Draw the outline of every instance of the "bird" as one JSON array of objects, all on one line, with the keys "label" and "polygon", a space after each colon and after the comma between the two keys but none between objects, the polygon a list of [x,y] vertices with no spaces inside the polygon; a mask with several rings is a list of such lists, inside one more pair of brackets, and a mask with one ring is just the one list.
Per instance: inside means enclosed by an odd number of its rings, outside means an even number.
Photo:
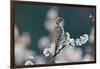
[{"label": "bird", "polygon": [[62,43],[64,40],[64,30],[63,25],[64,27],[63,23],[64,25],[64,19],[61,17],[57,17],[56,19],[55,17],[56,28],[55,26],[56,34],[55,47],[55,55],[59,49],[60,48],[63,46]]}]

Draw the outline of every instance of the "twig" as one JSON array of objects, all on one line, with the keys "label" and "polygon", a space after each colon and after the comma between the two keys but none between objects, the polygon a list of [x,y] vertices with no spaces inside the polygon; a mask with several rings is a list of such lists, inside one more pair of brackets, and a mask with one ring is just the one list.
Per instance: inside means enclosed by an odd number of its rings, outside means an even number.
[{"label": "twig", "polygon": [[64,46],[60,49],[59,50],[58,52],[54,54],[54,55],[50,61],[50,64],[60,52],[65,46],[66,48],[66,45],[62,45]]}]

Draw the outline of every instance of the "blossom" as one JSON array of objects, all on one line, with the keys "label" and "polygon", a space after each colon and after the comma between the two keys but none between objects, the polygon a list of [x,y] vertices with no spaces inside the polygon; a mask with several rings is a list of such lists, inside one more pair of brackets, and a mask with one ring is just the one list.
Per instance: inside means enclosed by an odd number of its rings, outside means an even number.
[{"label": "blossom", "polygon": [[63,45],[66,45],[68,47],[72,46],[73,47],[77,46],[81,46],[87,42],[88,40],[88,36],[89,35],[85,34],[82,36],[79,37],[81,38],[77,38],[75,39],[70,37],[70,35],[67,31],[65,34],[65,40],[63,41],[65,41]]},{"label": "blossom", "polygon": [[65,40],[68,41],[70,40],[70,36],[69,32],[65,32]]},{"label": "blossom", "polygon": [[73,39],[72,37],[69,41],[70,46],[74,47],[75,45],[74,37]]},{"label": "blossom", "polygon": [[81,46],[83,44],[79,41],[81,40],[77,38],[76,41],[75,41],[77,46]]},{"label": "blossom", "polygon": [[34,63],[32,62],[34,59],[33,55],[32,57],[31,55],[25,63],[25,65],[34,65]]},{"label": "blossom", "polygon": [[86,38],[86,42],[88,39],[88,35],[86,34],[82,35]]},{"label": "blossom", "polygon": [[64,33],[66,34],[67,38],[71,36],[70,35],[69,32]]},{"label": "blossom", "polygon": [[45,56],[46,57],[51,56],[49,55],[54,55],[55,43],[52,43],[50,47],[44,49],[43,53]]},{"label": "blossom", "polygon": [[43,54],[46,56],[44,57],[48,57],[50,54],[49,49],[45,48],[43,52]]},{"label": "blossom", "polygon": [[86,34],[82,35],[84,36],[79,36],[81,37],[75,40],[77,41],[75,41],[77,46],[81,46],[87,42],[88,40],[88,35]]},{"label": "blossom", "polygon": [[25,64],[26,65],[33,65],[35,64],[30,61],[26,61]]}]

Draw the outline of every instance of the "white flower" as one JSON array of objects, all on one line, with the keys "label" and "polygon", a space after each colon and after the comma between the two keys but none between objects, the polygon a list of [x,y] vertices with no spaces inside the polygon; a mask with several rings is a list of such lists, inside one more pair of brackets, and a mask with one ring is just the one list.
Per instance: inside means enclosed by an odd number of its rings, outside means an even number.
[{"label": "white flower", "polygon": [[34,59],[33,55],[32,57],[31,55],[25,63],[25,65],[34,65],[34,63],[32,62]]},{"label": "white flower", "polygon": [[25,62],[25,65],[34,65],[34,63],[33,63],[29,60]]},{"label": "white flower", "polygon": [[69,32],[66,32],[67,37],[71,37],[70,36]]},{"label": "white flower", "polygon": [[81,43],[84,44],[88,41],[88,35],[86,34],[82,35],[84,36],[80,36]]},{"label": "white flower", "polygon": [[48,57],[50,55],[54,55],[55,47],[55,43],[52,43],[50,47],[49,48],[45,48],[43,52],[43,54],[46,56],[44,57]]},{"label": "white flower", "polygon": [[69,42],[70,46],[74,47],[75,46],[75,42],[73,38],[69,40],[71,41]]},{"label": "white flower", "polygon": [[43,52],[43,54],[46,56],[44,57],[48,57],[50,54],[50,53],[48,48],[45,48]]},{"label": "white flower", "polygon": [[86,34],[82,35],[86,38],[86,42],[88,39],[88,35]]},{"label": "white flower", "polygon": [[75,41],[77,46],[81,46],[82,45],[80,41],[81,40],[77,38],[76,41]]},{"label": "white flower", "polygon": [[79,36],[81,37],[76,39],[76,41],[74,38],[70,38],[70,35],[67,31],[65,34],[65,41],[64,39],[65,43],[64,41],[62,45],[67,45],[65,46],[69,47],[82,46],[84,44],[88,41],[88,36],[89,35],[85,34],[83,36]]},{"label": "white flower", "polygon": [[80,35],[81,44],[85,44],[86,42],[86,41],[85,37],[81,36]]},{"label": "white flower", "polygon": [[66,41],[70,40],[70,35],[67,31],[66,33],[66,37],[64,37],[68,40]]},{"label": "white flower", "polygon": [[76,41],[75,41],[77,46],[81,46],[87,42],[88,40],[88,35],[86,34],[82,35],[84,36],[80,36],[80,39],[76,39]]}]

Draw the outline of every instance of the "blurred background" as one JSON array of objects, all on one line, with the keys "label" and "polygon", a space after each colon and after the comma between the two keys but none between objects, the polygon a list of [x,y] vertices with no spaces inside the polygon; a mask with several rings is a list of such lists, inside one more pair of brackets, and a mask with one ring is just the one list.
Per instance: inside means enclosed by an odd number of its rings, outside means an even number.
[{"label": "blurred background", "polygon": [[65,47],[61,53],[57,55],[55,62],[58,63],[78,62],[89,61],[93,61],[95,57],[94,56],[94,46],[95,48],[94,39],[94,18],[95,10],[94,8],[76,7],[62,7],[50,6],[40,5],[22,4],[16,4],[15,7],[15,62],[17,66],[19,66],[24,65],[27,60],[31,60],[34,64],[47,64],[48,62],[48,61],[43,54],[43,52],[44,48],[48,47],[53,41],[55,37],[55,29],[54,31],[55,26],[54,22],[50,20],[58,16],[62,17],[64,20],[64,28],[65,32],[69,32],[72,38],[80,38],[78,37],[84,34],[88,34],[89,36],[89,41],[84,45],[80,47],[71,48],[67,48]]}]

